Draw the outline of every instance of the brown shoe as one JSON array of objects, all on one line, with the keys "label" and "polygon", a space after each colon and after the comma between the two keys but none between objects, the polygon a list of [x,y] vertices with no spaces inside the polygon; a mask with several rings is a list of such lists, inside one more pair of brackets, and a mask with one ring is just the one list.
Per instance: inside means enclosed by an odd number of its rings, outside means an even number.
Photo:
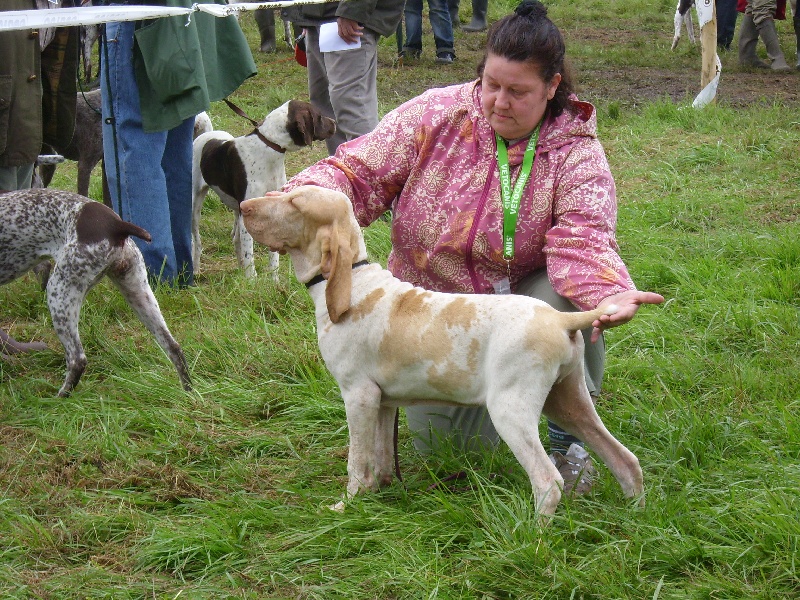
[{"label": "brown shoe", "polygon": [[569,495],[585,495],[591,490],[594,478],[597,472],[587,451],[582,446],[572,443],[565,455],[554,451],[549,457],[559,471],[564,481],[564,494]]}]

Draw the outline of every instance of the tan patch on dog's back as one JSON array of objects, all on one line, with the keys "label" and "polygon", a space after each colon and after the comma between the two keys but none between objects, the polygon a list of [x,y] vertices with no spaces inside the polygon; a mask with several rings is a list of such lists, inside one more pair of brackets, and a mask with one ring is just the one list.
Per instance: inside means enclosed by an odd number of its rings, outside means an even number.
[{"label": "tan patch on dog's back", "polygon": [[383,288],[377,288],[372,291],[360,302],[356,305],[351,307],[342,317],[344,319],[350,319],[355,323],[373,312],[378,302],[385,296],[386,292]]},{"label": "tan patch on dog's back", "polygon": [[466,364],[461,366],[454,361],[454,339],[465,339],[462,331],[468,331],[476,319],[477,309],[467,298],[458,298],[444,306],[442,310],[435,314],[430,301],[433,296],[430,292],[413,289],[400,295],[391,307],[386,334],[378,347],[384,374],[387,378],[394,378],[399,371],[419,363],[430,363],[427,371],[428,383],[435,389],[447,394],[462,386],[466,377],[470,379],[477,363],[480,344],[474,337],[470,342]]},{"label": "tan patch on dog's back", "polygon": [[465,297],[458,297],[447,305],[442,311],[439,316],[444,322],[445,326],[450,327],[461,326],[466,332],[470,329],[476,318],[477,312],[474,303],[469,302]]},{"label": "tan patch on dog's back", "polygon": [[465,382],[469,381],[474,378],[476,369],[478,365],[478,357],[481,345],[477,338],[472,338],[467,352],[467,359],[466,366],[462,368],[457,365],[454,361],[448,360],[441,368],[437,368],[438,365],[432,364],[428,370],[428,381],[431,386],[445,395],[450,396],[457,390],[464,387]]}]

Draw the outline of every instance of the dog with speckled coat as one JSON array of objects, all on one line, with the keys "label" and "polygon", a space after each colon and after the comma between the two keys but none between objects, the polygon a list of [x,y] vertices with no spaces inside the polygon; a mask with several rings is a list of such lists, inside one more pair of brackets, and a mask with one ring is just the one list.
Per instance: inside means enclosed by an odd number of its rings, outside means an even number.
[{"label": "dog with speckled coat", "polygon": [[0,193],[0,284],[5,284],[19,277],[47,259],[52,259],[54,265],[46,284],[47,301],[53,325],[66,354],[67,374],[58,396],[69,396],[88,364],[79,335],[78,324],[81,307],[89,290],[104,276],[109,277],[173,363],[184,389],[191,390],[191,383],[184,354],[165,323],[156,299],[149,285],[142,255],[130,236],[150,241],[149,233],[134,224],[121,220],[115,212],[103,204],[71,192],[48,189],[32,189]]}]

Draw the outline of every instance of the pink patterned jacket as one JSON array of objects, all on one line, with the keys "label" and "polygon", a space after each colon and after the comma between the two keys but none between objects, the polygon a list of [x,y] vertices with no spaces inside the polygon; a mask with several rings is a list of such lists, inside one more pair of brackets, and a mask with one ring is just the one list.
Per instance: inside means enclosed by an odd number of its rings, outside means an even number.
[{"label": "pink patterned jacket", "polygon": [[[429,290],[468,293],[493,293],[493,283],[507,276],[508,269],[502,254],[502,209],[494,133],[481,111],[479,80],[465,84],[429,90],[387,114],[374,131],[340,146],[336,153],[297,174],[284,186],[285,191],[308,183],[342,191],[351,198],[359,222],[364,227],[392,209],[392,247],[387,266],[396,277]],[[617,251],[615,186],[602,146],[598,140],[594,106],[576,100],[575,111],[566,110],[559,118],[543,120],[531,175],[521,201],[515,241],[515,257],[509,266],[512,290],[523,277],[545,266],[554,290],[583,310],[595,308],[603,298],[635,287]],[[521,164],[527,139],[508,147],[513,187]]]}]

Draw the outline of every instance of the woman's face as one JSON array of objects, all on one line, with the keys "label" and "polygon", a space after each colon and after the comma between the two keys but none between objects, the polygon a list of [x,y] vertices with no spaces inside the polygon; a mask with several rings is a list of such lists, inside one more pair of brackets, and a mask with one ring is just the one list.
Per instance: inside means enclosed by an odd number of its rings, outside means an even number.
[{"label": "woman's face", "polygon": [[548,101],[553,98],[561,79],[561,73],[555,74],[551,81],[547,82],[542,79],[534,65],[530,63],[514,61],[489,53],[486,60],[482,79],[482,107],[483,113],[493,129],[502,137],[508,140],[514,140],[529,136],[543,118]]}]

